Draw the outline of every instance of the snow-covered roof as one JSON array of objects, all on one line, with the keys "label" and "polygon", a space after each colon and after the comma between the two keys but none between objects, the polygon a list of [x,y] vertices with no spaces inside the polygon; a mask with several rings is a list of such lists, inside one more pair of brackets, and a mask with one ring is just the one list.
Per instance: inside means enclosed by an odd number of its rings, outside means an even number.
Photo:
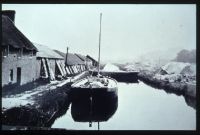
[{"label": "snow-covered roof", "polygon": [[119,68],[116,66],[110,63],[109,63],[105,65],[103,69],[103,71],[119,71]]},{"label": "snow-covered roof", "polygon": [[179,74],[184,70],[186,69],[184,68],[189,68],[190,66],[190,64],[189,63],[177,62],[170,62],[168,63],[162,67],[160,68],[165,71],[169,74]]},{"label": "snow-covered roof", "polygon": [[35,45],[38,50],[37,54],[36,55],[37,57],[48,58],[63,59],[65,58],[63,57],[57,53],[52,49],[51,49],[48,47],[47,46],[35,43],[33,43],[34,45],[34,47]]}]

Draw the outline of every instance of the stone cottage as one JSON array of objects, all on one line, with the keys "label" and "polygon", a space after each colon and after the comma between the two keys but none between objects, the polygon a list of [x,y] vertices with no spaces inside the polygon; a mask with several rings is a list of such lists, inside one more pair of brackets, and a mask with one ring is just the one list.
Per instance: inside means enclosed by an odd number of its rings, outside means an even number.
[{"label": "stone cottage", "polygon": [[20,30],[16,27],[14,23],[15,15],[15,11],[7,10],[6,11],[2,11],[2,45],[1,43],[2,49],[1,48],[2,56],[2,88],[4,89],[8,88],[22,85],[33,81],[37,79],[35,72],[31,72],[36,70],[34,64],[35,66],[36,60],[36,55],[37,49],[24,34],[20,32]]}]

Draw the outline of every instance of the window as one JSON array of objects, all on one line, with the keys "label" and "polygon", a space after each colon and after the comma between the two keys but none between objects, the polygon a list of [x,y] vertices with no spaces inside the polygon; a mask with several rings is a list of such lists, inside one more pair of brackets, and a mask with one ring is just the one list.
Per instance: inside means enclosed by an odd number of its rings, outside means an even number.
[{"label": "window", "polygon": [[13,69],[11,69],[9,75],[9,82],[12,82],[13,80]]},{"label": "window", "polygon": [[30,58],[34,57],[33,56],[33,51],[31,51],[29,59]]},{"label": "window", "polygon": [[8,55],[8,48],[2,48],[2,53],[3,57],[7,57]]},{"label": "window", "polygon": [[18,54],[18,58],[21,58],[23,53],[23,48],[20,48],[18,51],[17,56]]}]

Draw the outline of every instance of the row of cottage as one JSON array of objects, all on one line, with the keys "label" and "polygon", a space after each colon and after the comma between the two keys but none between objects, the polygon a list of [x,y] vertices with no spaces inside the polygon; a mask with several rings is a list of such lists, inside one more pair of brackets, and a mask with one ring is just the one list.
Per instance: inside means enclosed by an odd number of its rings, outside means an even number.
[{"label": "row of cottage", "polygon": [[14,23],[15,15],[15,11],[2,11],[2,50],[1,48],[2,56],[2,88],[5,89],[13,86],[17,86],[29,83],[35,81],[39,79],[51,81],[52,80],[65,78],[66,77],[75,75],[84,71],[90,68],[97,66],[97,62],[93,58],[89,56],[85,56],[80,54],[64,53],[60,51],[51,49],[46,46],[35,43],[33,43],[26,37],[17,28]]}]

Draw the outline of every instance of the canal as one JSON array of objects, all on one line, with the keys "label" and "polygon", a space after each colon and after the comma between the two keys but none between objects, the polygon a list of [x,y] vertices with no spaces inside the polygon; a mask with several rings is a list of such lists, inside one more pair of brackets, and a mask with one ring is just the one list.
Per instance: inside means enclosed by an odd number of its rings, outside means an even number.
[{"label": "canal", "polygon": [[[118,83],[118,107],[116,111],[111,118],[103,122],[99,122],[99,126],[100,130],[196,130],[196,109],[190,105],[186,101],[185,97],[170,93],[171,94],[167,93],[163,90],[156,89],[151,87],[140,81],[137,83]],[[62,116],[56,119],[51,128],[61,128],[77,130],[98,130],[98,122],[93,122],[91,127],[89,127],[89,122],[75,122],[71,115],[71,106],[70,104],[68,111]]]}]

